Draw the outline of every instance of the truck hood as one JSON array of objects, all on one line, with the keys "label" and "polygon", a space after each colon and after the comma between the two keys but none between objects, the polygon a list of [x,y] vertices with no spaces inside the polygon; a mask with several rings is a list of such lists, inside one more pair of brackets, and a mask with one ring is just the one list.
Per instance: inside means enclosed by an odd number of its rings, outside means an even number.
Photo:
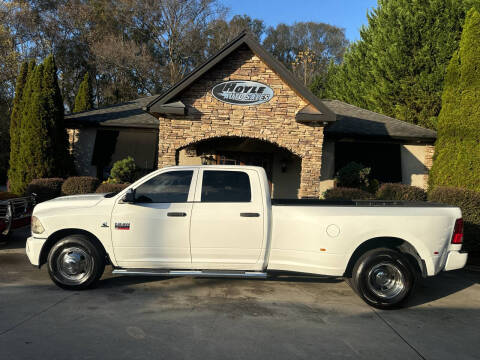
[{"label": "truck hood", "polygon": [[104,199],[104,194],[86,194],[84,195],[75,195],[59,197],[39,204],[35,207],[34,212],[35,214],[39,211],[47,211],[60,208],[85,208],[92,207],[96,205]]}]

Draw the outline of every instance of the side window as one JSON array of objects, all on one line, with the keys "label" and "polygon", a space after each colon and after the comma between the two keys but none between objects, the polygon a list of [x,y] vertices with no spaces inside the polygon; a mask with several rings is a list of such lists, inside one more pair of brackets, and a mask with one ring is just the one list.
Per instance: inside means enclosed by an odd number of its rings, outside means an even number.
[{"label": "side window", "polygon": [[201,201],[204,202],[251,202],[251,191],[248,173],[236,171],[204,171],[203,174]]},{"label": "side window", "polygon": [[171,172],[163,173],[149,180],[136,188],[135,201],[141,203],[174,203],[187,202],[191,182],[193,174],[193,171],[173,171]]}]

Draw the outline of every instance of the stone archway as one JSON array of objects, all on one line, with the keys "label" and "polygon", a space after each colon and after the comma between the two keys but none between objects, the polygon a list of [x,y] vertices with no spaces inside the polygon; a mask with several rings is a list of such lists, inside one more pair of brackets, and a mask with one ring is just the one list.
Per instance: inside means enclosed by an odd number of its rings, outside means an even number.
[{"label": "stone archway", "polygon": [[260,129],[239,129],[225,128],[224,131],[211,131],[207,133],[188,131],[190,129],[182,128],[182,135],[176,137],[172,132],[175,128],[175,121],[161,119],[170,122],[164,129],[169,130],[164,132],[160,131],[158,167],[161,167],[174,165],[178,164],[178,154],[179,150],[184,149],[195,144],[212,139],[231,139],[235,138],[250,139],[271,144],[271,145],[284,150],[301,159],[299,171],[299,181],[297,197],[313,197],[318,198],[320,195],[320,174],[323,138],[323,127],[317,127],[320,132],[316,142],[289,135],[283,136],[284,132],[280,130],[276,133],[270,130],[268,135]]}]

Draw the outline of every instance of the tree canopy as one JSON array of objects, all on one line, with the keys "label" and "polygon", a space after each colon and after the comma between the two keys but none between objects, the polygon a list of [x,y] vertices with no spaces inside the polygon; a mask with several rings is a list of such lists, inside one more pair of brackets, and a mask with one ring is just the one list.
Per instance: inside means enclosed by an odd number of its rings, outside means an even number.
[{"label": "tree canopy", "polygon": [[345,53],[344,61],[328,75],[328,80],[324,85],[319,87],[321,96],[339,99],[358,106],[430,128],[436,128],[436,120],[441,108],[441,97],[446,69],[453,52],[457,49],[467,9],[480,4],[479,0],[379,0],[377,8],[368,13],[368,24],[360,30],[360,40],[352,44]]},{"label": "tree canopy", "polygon": [[478,112],[478,107],[480,103],[480,13],[472,8],[468,13],[461,39],[459,49],[454,54],[450,61],[447,72],[442,100],[442,108],[438,121],[438,138],[436,144],[433,166],[429,178],[430,187],[440,186],[455,186],[480,191],[480,118]]}]

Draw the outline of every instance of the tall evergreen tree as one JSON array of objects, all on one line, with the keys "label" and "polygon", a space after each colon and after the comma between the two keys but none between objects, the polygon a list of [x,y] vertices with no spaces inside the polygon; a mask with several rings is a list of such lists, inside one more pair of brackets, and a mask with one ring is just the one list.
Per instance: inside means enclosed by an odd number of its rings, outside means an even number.
[{"label": "tall evergreen tree", "polygon": [[28,62],[24,62],[21,66],[20,71],[17,78],[15,92],[10,119],[10,154],[8,176],[10,184],[10,188],[15,188],[18,177],[16,172],[20,146],[20,135],[22,111],[22,103],[23,91],[27,81],[29,66]]},{"label": "tall evergreen tree", "polygon": [[332,82],[332,90],[329,96],[394,117],[431,128],[436,128],[436,120],[441,108],[441,97],[445,72],[452,54],[457,48],[466,12],[471,6],[480,6],[480,0],[378,0],[378,7],[368,14],[368,25],[362,28],[360,32],[361,39],[349,48]]},{"label": "tall evergreen tree", "polygon": [[467,16],[458,51],[455,52],[448,67],[442,99],[442,109],[439,116],[438,125],[438,138],[436,143],[434,161],[429,180],[430,188],[439,185],[461,187],[480,191],[480,117],[477,110],[480,105],[480,15],[477,10],[471,9]]},{"label": "tall evergreen tree", "polygon": [[20,192],[24,192],[27,185],[32,179],[53,176],[54,160],[52,156],[54,149],[51,130],[48,125],[49,120],[46,109],[43,102],[42,89],[44,66],[41,64],[35,68],[33,75],[29,77],[26,89],[26,97],[22,117],[20,155],[21,171],[21,183]]},{"label": "tall evergreen tree", "polygon": [[75,103],[73,111],[75,113],[83,111],[91,110],[93,107],[93,93],[92,86],[88,72],[86,72],[84,76],[83,80],[80,84],[78,92],[75,99]]},{"label": "tall evergreen tree", "polygon": [[64,122],[64,110],[63,101],[57,78],[57,69],[53,55],[49,55],[44,62],[42,85],[42,105],[46,113],[45,125],[47,128],[52,143],[53,153],[48,154],[53,158],[53,166],[49,175],[56,176],[63,176],[67,175],[70,169],[68,149],[68,140]]}]

